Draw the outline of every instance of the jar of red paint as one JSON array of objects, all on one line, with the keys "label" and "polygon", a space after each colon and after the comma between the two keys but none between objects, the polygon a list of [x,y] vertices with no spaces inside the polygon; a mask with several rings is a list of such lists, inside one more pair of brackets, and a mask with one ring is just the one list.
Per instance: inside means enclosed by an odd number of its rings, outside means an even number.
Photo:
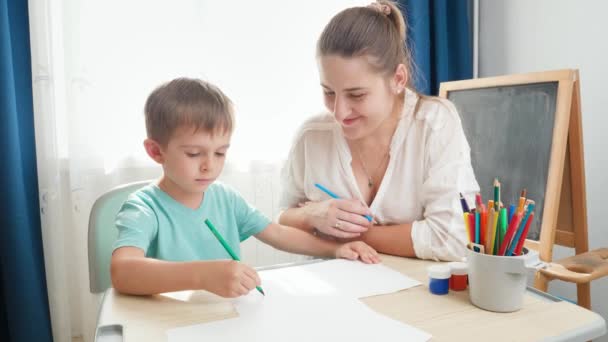
[{"label": "jar of red paint", "polygon": [[460,262],[452,262],[448,264],[451,271],[451,275],[449,281],[449,288],[454,291],[462,291],[467,289],[468,283],[468,267],[466,263]]}]

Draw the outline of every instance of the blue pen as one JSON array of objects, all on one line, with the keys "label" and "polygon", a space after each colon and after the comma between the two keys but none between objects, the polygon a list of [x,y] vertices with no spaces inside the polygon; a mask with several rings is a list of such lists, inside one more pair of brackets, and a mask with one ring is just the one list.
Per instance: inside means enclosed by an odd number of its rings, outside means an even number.
[{"label": "blue pen", "polygon": [[[335,199],[340,199],[340,197],[335,194],[328,189],[321,185],[317,183],[313,184],[322,191],[324,192],[331,197]],[[369,215],[362,215],[370,222],[372,221],[372,217]]]},{"label": "blue pen", "polygon": [[533,202],[528,205],[528,207],[525,216],[524,221],[523,219],[518,229],[515,236],[512,240],[512,242],[505,255],[508,256],[513,255],[513,253],[520,239],[531,213],[534,209],[535,203]]}]

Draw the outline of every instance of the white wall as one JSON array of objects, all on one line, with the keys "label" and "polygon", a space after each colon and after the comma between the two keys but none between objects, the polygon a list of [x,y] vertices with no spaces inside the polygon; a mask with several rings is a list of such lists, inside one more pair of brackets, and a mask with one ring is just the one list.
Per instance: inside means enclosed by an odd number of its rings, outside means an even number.
[{"label": "white wall", "polygon": [[[570,68],[576,68],[580,70],[583,124],[589,239],[589,248],[608,247],[608,225],[605,208],[608,204],[606,197],[608,190],[608,153],[605,149],[608,129],[608,96],[607,92],[608,76],[608,26],[608,2],[603,0],[581,1],[557,0],[522,0],[494,1],[480,1],[479,24],[479,77],[486,77],[507,74]],[[600,314],[608,321],[608,277],[592,283],[592,309]],[[572,284],[555,281],[550,284],[549,292],[568,298],[576,299],[576,290]],[[573,254],[573,249],[556,247],[554,258],[560,258]],[[608,341],[607,335],[596,341]]]}]

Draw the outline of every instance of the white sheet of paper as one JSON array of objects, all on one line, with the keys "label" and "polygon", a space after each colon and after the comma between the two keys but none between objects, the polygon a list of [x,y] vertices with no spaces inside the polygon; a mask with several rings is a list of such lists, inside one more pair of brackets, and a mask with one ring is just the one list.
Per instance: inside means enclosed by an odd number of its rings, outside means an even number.
[{"label": "white sheet of paper", "polygon": [[236,305],[241,317],[169,330],[167,333],[169,342],[182,342],[207,341],[230,342],[247,340],[271,342],[276,341],[308,342],[313,341],[335,341],[366,342],[385,339],[411,341],[428,341],[432,336],[420,330],[376,313],[357,299],[344,296],[282,296],[262,298],[262,295],[251,294],[237,301]]},{"label": "white sheet of paper", "polygon": [[369,308],[356,298],[394,292],[421,284],[382,265],[370,265],[344,260],[333,260],[325,262],[277,269],[259,272],[266,295],[265,297],[255,291],[234,301],[240,317],[168,330],[168,342],[185,342],[206,340],[219,341],[234,341],[247,340],[308,342],[316,340],[327,341],[331,340],[355,342],[359,341],[364,342],[385,338],[413,341],[427,341],[432,337],[425,332],[379,314]]},{"label": "white sheet of paper", "polygon": [[420,285],[420,282],[391,269],[383,264],[365,264],[361,262],[342,259],[337,259],[294,267],[288,267],[259,272],[263,288],[269,279],[282,285],[283,290],[298,295],[320,295],[337,294],[361,298],[377,295],[392,293]]}]

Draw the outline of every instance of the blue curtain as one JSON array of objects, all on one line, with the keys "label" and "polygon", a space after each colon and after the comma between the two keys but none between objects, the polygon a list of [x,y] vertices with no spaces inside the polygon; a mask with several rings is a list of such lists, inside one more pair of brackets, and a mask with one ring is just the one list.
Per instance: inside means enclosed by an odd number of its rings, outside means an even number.
[{"label": "blue curtain", "polygon": [[418,91],[428,95],[438,95],[440,82],[473,78],[472,0],[400,0],[399,4],[406,17],[408,28],[408,43],[411,48],[414,62],[417,66],[415,84]]},{"label": "blue curtain", "polygon": [[26,341],[52,341],[52,337],[44,267],[39,209],[32,94],[32,88],[28,9],[27,0],[0,0],[0,146],[2,146],[0,176],[0,340],[9,342]]}]

